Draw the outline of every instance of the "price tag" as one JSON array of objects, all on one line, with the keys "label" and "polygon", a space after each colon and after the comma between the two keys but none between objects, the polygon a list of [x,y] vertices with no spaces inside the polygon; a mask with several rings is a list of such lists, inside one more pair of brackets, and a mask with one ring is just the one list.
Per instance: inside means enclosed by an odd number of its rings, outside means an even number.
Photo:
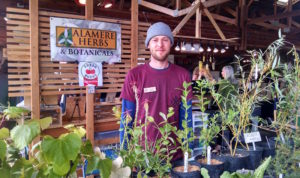
[{"label": "price tag", "polygon": [[252,132],[250,133],[244,133],[245,142],[248,143],[254,142],[258,142],[261,141],[261,136],[259,132]]}]

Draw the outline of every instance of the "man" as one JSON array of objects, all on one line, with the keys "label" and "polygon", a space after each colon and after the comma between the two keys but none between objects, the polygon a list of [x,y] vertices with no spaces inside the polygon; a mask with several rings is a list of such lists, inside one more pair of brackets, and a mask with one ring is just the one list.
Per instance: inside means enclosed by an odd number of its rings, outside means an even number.
[{"label": "man", "polygon": [[[127,74],[121,95],[122,101],[122,117],[120,127],[122,131],[120,133],[120,140],[123,144],[124,133],[125,113],[129,113],[133,119],[135,118],[143,124],[145,116],[144,104],[147,102],[149,106],[148,114],[153,117],[156,123],[158,124],[164,119],[158,114],[161,112],[167,114],[169,106],[174,108],[174,115],[168,121],[179,128],[181,128],[181,122],[184,117],[185,112],[181,105],[181,99],[182,91],[178,89],[183,89],[183,81],[191,82],[189,72],[184,69],[168,62],[168,57],[171,48],[174,42],[173,36],[170,27],[164,23],[159,22],[152,25],[148,30],[145,42],[145,46],[150,49],[151,56],[150,58],[150,62],[136,67],[130,70]],[[154,143],[159,135],[158,131],[154,125],[149,124],[147,128],[148,143]],[[189,108],[188,126],[192,127],[192,114],[191,107]],[[136,105],[135,93],[133,90],[134,85],[137,88],[138,105]],[[190,91],[190,95],[188,97],[188,104],[191,105],[192,91]],[[178,154],[174,155],[173,160],[181,158],[182,154]],[[138,107],[138,116],[135,117],[135,112]]]}]

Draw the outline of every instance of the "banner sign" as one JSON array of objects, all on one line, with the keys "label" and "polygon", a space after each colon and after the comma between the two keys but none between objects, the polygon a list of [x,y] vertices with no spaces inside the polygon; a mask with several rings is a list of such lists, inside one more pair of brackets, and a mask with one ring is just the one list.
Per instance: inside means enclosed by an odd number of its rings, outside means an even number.
[{"label": "banner sign", "polygon": [[102,63],[100,62],[80,62],[78,67],[79,81],[79,86],[103,86],[102,66]]},{"label": "banner sign", "polygon": [[102,62],[109,62],[107,63],[120,62],[121,60],[121,28],[120,24],[93,21],[61,18],[58,18],[50,17],[50,36],[51,58],[52,61],[77,61],[81,62],[85,61]]}]

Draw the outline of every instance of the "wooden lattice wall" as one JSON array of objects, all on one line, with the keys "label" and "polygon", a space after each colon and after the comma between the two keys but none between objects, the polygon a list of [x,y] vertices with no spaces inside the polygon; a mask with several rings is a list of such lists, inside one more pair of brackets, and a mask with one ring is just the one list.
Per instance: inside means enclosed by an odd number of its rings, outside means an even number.
[{"label": "wooden lattice wall", "polygon": [[[50,59],[50,25],[49,21],[50,17],[58,17],[80,19],[84,19],[84,16],[78,15],[58,13],[43,11],[39,11],[39,72],[40,94],[41,96],[50,95],[73,94],[85,93],[85,87],[79,87],[78,80],[77,64],[70,62],[66,63],[52,62]],[[29,10],[25,9],[7,8],[7,13],[6,15],[9,20],[7,22],[7,49],[8,63],[9,97],[30,96],[30,47],[29,45],[30,41],[29,37],[30,32],[29,21]],[[131,64],[130,53],[130,35],[131,31],[130,21],[124,20],[118,20],[106,18],[100,18],[94,17],[94,21],[117,23],[121,24],[122,34],[122,49],[121,62],[113,64],[103,64],[103,78],[104,86],[96,89],[96,93],[120,92],[127,72],[130,68]],[[150,24],[139,22],[139,58],[149,59],[149,51],[145,49],[144,42],[146,31]]]}]

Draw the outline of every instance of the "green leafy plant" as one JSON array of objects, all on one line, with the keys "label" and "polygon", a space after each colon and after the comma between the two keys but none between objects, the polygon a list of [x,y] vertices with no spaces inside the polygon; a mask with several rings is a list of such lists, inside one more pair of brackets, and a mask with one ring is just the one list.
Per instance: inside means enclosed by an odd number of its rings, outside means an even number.
[{"label": "green leafy plant", "polygon": [[[83,142],[82,139],[85,135],[85,130],[81,127],[68,126],[69,133],[63,134],[57,138],[41,134],[41,131],[49,127],[52,122],[52,118],[48,117],[38,120],[33,119],[25,120],[24,117],[24,113],[29,113],[29,111],[21,108],[10,107],[3,111],[6,119],[17,119],[22,121],[10,131],[6,128],[0,129],[0,175],[6,177],[72,177],[76,176],[76,170],[78,165],[82,165],[84,164],[83,160],[88,160],[88,167],[91,168],[100,170],[101,177],[108,178],[111,172],[112,161],[106,158],[101,157],[94,151],[90,142],[89,141]],[[20,155],[20,151],[22,150],[30,144],[39,136],[42,140],[32,146],[28,153],[31,156],[27,159]],[[90,168],[87,172],[91,172]]]},{"label": "green leafy plant", "polygon": [[230,173],[226,171],[221,175],[221,178],[263,178],[265,171],[269,165],[271,161],[271,156],[269,157],[255,170],[253,174],[250,172],[246,174],[238,173],[239,172]]},{"label": "green leafy plant", "polygon": [[[219,114],[214,114],[214,116],[212,118],[204,120],[204,118],[202,114],[201,113],[201,117],[203,122],[206,127],[203,127],[200,134],[199,141],[201,144],[202,142],[204,146],[207,147],[212,143],[214,143],[213,140],[213,139],[217,137],[217,136],[220,132],[220,127],[217,122],[217,118],[219,117]],[[197,105],[202,113],[205,113],[207,107],[210,102],[206,95],[207,95],[207,89],[214,83],[211,83],[206,80],[198,80],[197,82],[197,86],[194,88],[201,94],[196,95],[199,103]],[[203,153],[205,156],[206,158],[206,150],[204,150]]]},{"label": "green leafy plant", "polygon": [[[161,112],[158,114],[164,119],[160,123],[156,123],[155,119],[148,115],[149,106],[146,101],[144,105],[145,113],[144,123],[142,125],[141,120],[135,119],[132,125],[132,119],[129,113],[125,114],[125,118],[121,120],[124,126],[124,139],[121,146],[120,154],[124,161],[122,166],[127,166],[134,170],[134,169],[139,173],[144,172],[147,174],[153,171],[158,177],[162,177],[166,175],[171,167],[171,163],[170,162],[177,149],[170,150],[171,146],[176,144],[175,140],[170,135],[177,130],[171,123],[167,120],[174,115],[173,108],[169,108],[167,115]],[[158,137],[152,142],[148,142],[147,132],[147,128],[149,124],[155,127],[159,132],[160,137]],[[116,117],[121,116],[120,112],[115,108],[113,110]],[[136,108],[136,117],[138,112],[139,108]],[[138,99],[136,95],[136,102],[138,102]]]},{"label": "green leafy plant", "polygon": [[177,137],[177,140],[179,144],[178,149],[181,149],[184,155],[184,172],[186,172],[188,168],[188,156],[191,151],[190,147],[189,146],[194,140],[194,135],[192,129],[193,128],[188,127],[188,110],[189,110],[191,106],[189,105],[188,104],[188,96],[191,91],[189,89],[192,83],[183,82],[183,86],[181,98],[182,106],[184,110],[184,120],[182,120],[182,129],[177,130],[175,133]]},{"label": "green leafy plant", "polygon": [[278,56],[277,62],[280,68],[271,73],[271,77],[274,82],[274,86],[271,90],[273,96],[277,98],[278,101],[276,103],[277,109],[274,115],[274,122],[272,122],[271,128],[275,130],[277,134],[276,156],[272,162],[271,166],[269,171],[272,175],[275,171],[276,175],[282,174],[286,177],[297,177],[300,173],[299,163],[300,161],[300,147],[299,138],[300,134],[299,132],[298,125],[300,102],[300,66],[299,55],[296,50],[295,46],[285,41],[285,45],[292,45],[291,49],[286,55],[293,59],[289,65],[285,63],[280,64],[280,59]]},{"label": "green leafy plant", "polygon": [[[231,83],[227,81],[219,81],[220,88],[217,92],[214,85],[208,85],[212,96],[219,109],[219,115],[222,121],[221,129],[224,130],[229,129],[233,136],[229,141],[222,135],[223,139],[227,145],[231,155],[234,156],[236,153],[238,143],[242,144],[241,139],[242,134],[248,132],[249,128],[251,124],[252,114],[255,108],[259,103],[268,99],[264,93],[268,91],[272,88],[272,82],[266,83],[264,86],[263,84],[267,77],[275,73],[278,68],[278,55],[277,53],[280,47],[284,44],[284,40],[281,38],[274,42],[264,51],[259,51],[253,50],[247,52],[251,60],[251,64],[248,71],[243,69],[247,67],[242,65],[242,58],[237,57],[237,65],[240,71],[240,83],[237,85]],[[248,148],[247,143],[244,147]],[[252,88],[248,88],[251,84]]]}]

